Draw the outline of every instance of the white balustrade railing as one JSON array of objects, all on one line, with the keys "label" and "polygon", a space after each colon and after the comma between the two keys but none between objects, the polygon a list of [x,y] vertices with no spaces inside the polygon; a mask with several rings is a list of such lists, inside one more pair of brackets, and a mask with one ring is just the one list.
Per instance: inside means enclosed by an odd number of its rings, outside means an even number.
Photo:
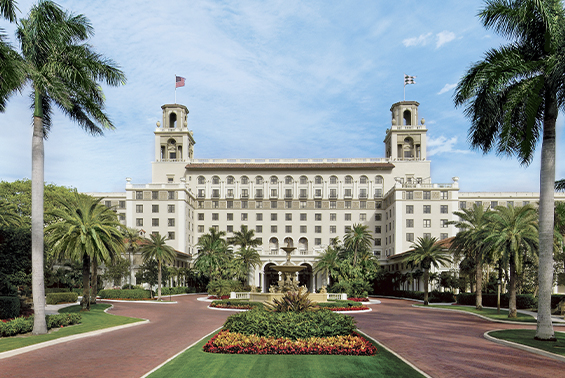
[{"label": "white balustrade railing", "polygon": [[347,300],[347,294],[345,293],[327,293],[327,299],[330,300]]},{"label": "white balustrade railing", "polygon": [[230,299],[250,299],[250,293],[248,292],[231,292],[230,295]]}]

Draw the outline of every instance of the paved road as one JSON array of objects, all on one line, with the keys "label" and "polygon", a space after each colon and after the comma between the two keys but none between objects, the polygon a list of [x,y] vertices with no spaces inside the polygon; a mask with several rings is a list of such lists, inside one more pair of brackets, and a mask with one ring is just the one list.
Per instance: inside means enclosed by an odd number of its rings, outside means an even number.
[{"label": "paved road", "polygon": [[[169,358],[220,326],[231,313],[206,309],[208,303],[196,301],[197,295],[175,297],[179,304],[171,305],[116,303],[111,313],[150,319],[150,323],[105,334],[60,344],[6,359],[0,360],[0,377],[140,377]],[[557,361],[493,343],[484,339],[483,334],[486,330],[509,328],[534,328],[530,326],[519,326],[488,322],[474,316],[452,312],[412,308],[413,302],[389,299],[382,299],[382,304],[372,306],[373,312],[355,315],[360,329],[395,351],[430,375],[437,378],[446,377],[555,377],[564,375],[565,364]]]},{"label": "paved road", "polygon": [[214,311],[206,308],[209,303],[196,301],[196,295],[174,297],[178,304],[114,303],[114,309],[110,310],[112,314],[150,319],[150,323],[95,336],[68,342],[26,353],[6,359],[0,360],[0,377],[102,377],[109,378],[140,377],[191,344],[222,325],[225,320],[232,312]]},{"label": "paved road", "polygon": [[424,309],[412,307],[415,302],[381,298],[382,304],[372,306],[373,312],[355,315],[359,329],[368,334],[399,354],[434,378],[475,377],[487,378],[514,377],[552,377],[565,376],[565,363],[512,348],[499,345],[484,339],[483,332],[494,329],[525,328],[532,329],[536,326],[522,326],[490,322],[472,315],[448,311]]}]

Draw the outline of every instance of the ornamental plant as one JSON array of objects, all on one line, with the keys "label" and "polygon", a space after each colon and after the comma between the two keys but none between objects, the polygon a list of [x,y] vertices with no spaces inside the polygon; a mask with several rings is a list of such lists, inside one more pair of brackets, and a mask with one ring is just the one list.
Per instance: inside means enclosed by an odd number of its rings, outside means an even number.
[{"label": "ornamental plant", "polygon": [[309,294],[307,290],[300,290],[296,291],[290,291],[285,294],[280,299],[274,298],[272,304],[266,302],[264,306],[266,311],[273,312],[298,312],[311,311],[316,307],[316,303],[311,301],[309,298]]}]

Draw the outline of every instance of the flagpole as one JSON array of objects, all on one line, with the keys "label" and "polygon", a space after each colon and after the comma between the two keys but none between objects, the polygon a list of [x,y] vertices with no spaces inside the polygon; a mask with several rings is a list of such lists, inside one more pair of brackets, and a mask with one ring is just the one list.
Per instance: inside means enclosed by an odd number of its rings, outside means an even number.
[{"label": "flagpole", "polygon": [[174,104],[176,104],[176,88],[177,90],[176,79],[177,75],[175,73],[175,99]]},{"label": "flagpole", "polygon": [[406,79],[406,75],[404,72],[404,84],[403,93],[404,91],[403,101],[405,101],[405,95]]}]

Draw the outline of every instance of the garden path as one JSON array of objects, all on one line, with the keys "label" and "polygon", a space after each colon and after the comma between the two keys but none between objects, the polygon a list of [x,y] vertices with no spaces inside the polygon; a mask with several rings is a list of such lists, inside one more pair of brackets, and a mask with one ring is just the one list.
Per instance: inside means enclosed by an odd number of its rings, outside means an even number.
[{"label": "garden path", "polygon": [[524,328],[535,329],[535,325],[519,325],[489,322],[473,315],[450,311],[415,308],[412,301],[389,299],[381,299],[382,304],[372,306],[372,312],[352,315],[357,319],[358,328],[391,349],[434,378],[475,377],[485,378],[490,377],[551,377],[560,376],[565,370],[565,364],[555,360],[491,342],[483,338],[484,332],[495,329]]}]

